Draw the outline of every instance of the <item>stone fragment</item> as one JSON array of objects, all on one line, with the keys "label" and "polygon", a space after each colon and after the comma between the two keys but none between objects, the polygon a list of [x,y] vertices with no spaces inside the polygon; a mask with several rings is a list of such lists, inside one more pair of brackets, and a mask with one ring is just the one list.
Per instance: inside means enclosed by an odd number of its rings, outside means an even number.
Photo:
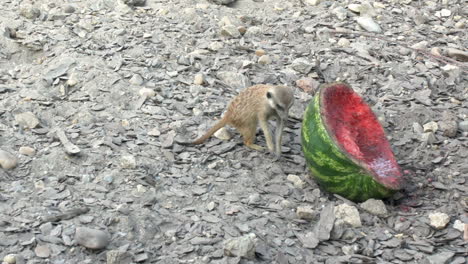
[{"label": "stone fragment", "polygon": [[129,81],[132,84],[138,86],[142,85],[144,81],[140,74],[134,74]]},{"label": "stone fragment", "polygon": [[215,132],[214,135],[217,138],[223,140],[230,140],[232,137],[231,133],[229,131],[226,127],[222,127],[222,128]]},{"label": "stone fragment", "polygon": [[437,140],[433,132],[427,132],[422,134],[421,141],[425,143],[426,144],[430,145],[435,143]]},{"label": "stone fragment", "polygon": [[37,127],[39,124],[40,123],[37,117],[31,112],[23,112],[25,113],[16,114],[15,117],[15,121],[22,127],[31,129]]},{"label": "stone fragment", "polygon": [[95,229],[93,229],[85,227],[77,227],[75,233],[75,239],[76,243],[87,248],[92,249],[101,249],[107,247],[110,241],[110,235],[107,231],[103,231]]},{"label": "stone fragment", "polygon": [[44,258],[48,258],[50,256],[51,252],[48,246],[46,245],[37,245],[34,251],[37,257]]},{"label": "stone fragment", "polygon": [[438,129],[438,125],[437,122],[436,122],[433,121],[429,122],[423,125],[423,131],[426,132],[431,132],[435,133]]},{"label": "stone fragment", "polygon": [[146,0],[122,0],[123,3],[129,6],[144,6],[146,4]]},{"label": "stone fragment", "polygon": [[[241,35],[237,27],[233,25],[226,25],[221,28],[221,35],[224,36],[235,38],[237,38],[241,36]],[[247,31],[248,33],[248,30]]]},{"label": "stone fragment", "polygon": [[71,5],[66,5],[63,7],[63,11],[66,13],[70,14],[75,12],[75,7]]},{"label": "stone fragment", "polygon": [[382,31],[381,27],[370,17],[366,16],[362,17],[358,17],[356,20],[359,25],[365,30],[370,32],[381,33]]},{"label": "stone fragment", "polygon": [[309,248],[313,249],[317,247],[320,241],[319,240],[314,232],[309,232],[305,234],[297,233],[296,234],[296,235],[305,248]]},{"label": "stone fragment", "polygon": [[136,160],[134,156],[129,154],[125,155],[123,155],[120,160],[120,166],[125,169],[132,169],[136,168]]},{"label": "stone fragment", "polygon": [[131,254],[125,251],[121,250],[110,250],[106,252],[106,263],[109,264],[125,264],[130,263],[132,262],[132,258]]},{"label": "stone fragment", "polygon": [[304,0],[304,3],[311,6],[315,6],[320,4],[321,0]]},{"label": "stone fragment", "polygon": [[226,256],[235,257],[239,257],[249,259],[255,259],[255,243],[256,245],[255,238],[256,238],[255,234],[248,234],[241,237],[229,239],[230,240],[225,241],[224,246],[224,253]]},{"label": "stone fragment", "polygon": [[349,224],[353,227],[360,227],[362,226],[361,222],[360,215],[356,207],[348,205],[349,204],[341,204],[336,206],[334,211],[337,219],[342,219],[344,222]]},{"label": "stone fragment", "polygon": [[13,155],[6,151],[0,149],[0,167],[7,170],[12,169],[17,166],[17,158]]},{"label": "stone fragment", "polygon": [[430,224],[433,227],[437,229],[442,229],[446,227],[450,220],[450,218],[447,214],[439,212],[434,212],[429,214]]},{"label": "stone fragment", "polygon": [[309,59],[303,58],[297,58],[292,62],[291,66],[294,70],[304,74],[310,73],[311,69],[316,65],[308,60]]},{"label": "stone fragment", "polygon": [[7,264],[15,264],[17,261],[17,255],[15,254],[7,254],[9,255],[5,255],[4,259],[3,257],[3,262],[5,262]]},{"label": "stone fragment", "polygon": [[225,83],[230,86],[237,90],[240,90],[245,88],[251,86],[251,82],[250,81],[246,76],[241,73],[231,72],[226,71],[222,71],[217,73],[217,77]]},{"label": "stone fragment", "polygon": [[307,220],[312,220],[314,217],[314,210],[309,206],[300,206],[298,207],[297,208],[296,213],[299,218]]},{"label": "stone fragment", "polygon": [[332,12],[339,20],[344,21],[347,17],[347,11],[344,7],[340,6],[337,7],[332,10]]},{"label": "stone fragment", "polygon": [[344,38],[340,38],[337,43],[338,45],[342,47],[346,47],[350,46],[350,41],[348,39]]},{"label": "stone fragment", "polygon": [[25,6],[23,6],[20,10],[20,15],[26,18],[30,19],[34,19],[39,17],[41,13],[39,9],[35,7],[27,5]]},{"label": "stone fragment", "polygon": [[465,225],[462,221],[458,220],[455,220],[453,226],[453,228],[459,230],[461,232],[465,231],[464,230],[464,225]]},{"label": "stone fragment", "polygon": [[458,128],[458,124],[457,123],[455,120],[443,120],[438,122],[440,128],[443,132],[443,135],[447,137],[451,137],[452,138],[456,136]]},{"label": "stone fragment", "polygon": [[320,218],[314,229],[314,232],[319,240],[320,241],[326,241],[330,239],[332,229],[333,229],[334,224],[335,220],[334,207],[332,203],[330,203],[323,208],[320,214]]},{"label": "stone fragment", "polygon": [[149,99],[149,97],[153,97],[157,94],[156,93],[153,89],[147,88],[141,88],[139,91],[140,96],[148,97]]},{"label": "stone fragment", "polygon": [[421,264],[448,264],[455,254],[454,252],[446,251],[448,252],[443,252],[429,256],[422,260]]},{"label": "stone fragment", "polygon": [[202,85],[206,83],[205,78],[203,74],[201,73],[199,73],[194,76],[194,81],[192,82],[196,85]]},{"label": "stone fragment", "polygon": [[265,55],[261,56],[258,60],[258,63],[264,65],[271,64],[272,61],[269,55]]},{"label": "stone fragment", "polygon": [[213,4],[224,5],[228,5],[236,1],[237,0],[207,0],[210,2],[215,3]]},{"label": "stone fragment", "polygon": [[259,36],[262,32],[261,28],[257,26],[252,26],[248,28],[247,29],[247,30],[244,35],[246,37],[252,37]]},{"label": "stone fragment", "polygon": [[385,205],[382,200],[370,199],[360,204],[360,207],[366,211],[374,215],[379,216],[385,216],[389,213],[388,212]]},{"label": "stone fragment", "polygon": [[58,128],[56,130],[56,134],[62,144],[65,149],[65,151],[67,154],[74,155],[79,154],[81,151],[78,146],[77,146],[70,141],[67,137],[65,133],[62,129]]},{"label": "stone fragment", "polygon": [[462,121],[458,123],[458,125],[459,129],[463,132],[468,132],[468,120],[464,120],[466,121]]},{"label": "stone fragment", "polygon": [[265,50],[261,49],[259,49],[255,51],[255,55],[259,57],[260,57],[266,54]]},{"label": "stone fragment", "polygon": [[307,77],[303,78],[302,78],[296,81],[296,86],[303,90],[303,91],[312,95],[316,94],[315,93],[315,92],[319,86],[319,82],[311,78]]},{"label": "stone fragment", "polygon": [[293,183],[295,187],[300,189],[304,188],[305,184],[305,183],[299,176],[291,174],[290,173],[287,177],[287,180]]}]

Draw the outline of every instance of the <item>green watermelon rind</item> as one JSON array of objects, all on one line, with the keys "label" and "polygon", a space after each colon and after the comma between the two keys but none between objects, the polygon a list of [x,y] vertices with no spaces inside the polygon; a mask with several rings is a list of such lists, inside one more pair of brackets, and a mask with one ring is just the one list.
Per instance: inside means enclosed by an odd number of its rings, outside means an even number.
[{"label": "green watermelon rind", "polygon": [[338,194],[350,200],[358,202],[373,198],[378,199],[387,198],[394,194],[395,190],[390,189],[376,181],[371,172],[367,170],[355,161],[338,146],[329,134],[322,118],[320,103],[321,90],[313,99],[306,109],[303,120],[301,132],[302,148],[307,164],[315,180],[327,191]]}]

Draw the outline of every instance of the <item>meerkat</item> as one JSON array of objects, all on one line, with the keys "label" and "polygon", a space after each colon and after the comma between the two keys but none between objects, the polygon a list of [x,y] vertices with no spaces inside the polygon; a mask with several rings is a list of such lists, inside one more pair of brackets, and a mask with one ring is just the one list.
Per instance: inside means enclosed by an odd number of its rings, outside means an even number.
[{"label": "meerkat", "polygon": [[[255,140],[256,130],[259,124],[263,131],[269,151],[273,152],[279,157],[281,153],[282,136],[285,122],[287,120],[289,111],[294,102],[294,93],[292,89],[286,86],[261,85],[263,84],[249,87],[240,92],[229,104],[225,113],[221,120],[219,121],[201,137],[192,142],[192,144],[201,144],[211,136],[218,130],[227,125],[235,127],[243,137],[243,141],[246,146],[254,150],[263,151],[265,148],[255,144]],[[276,119],[275,144],[273,142],[273,138],[268,126],[268,121],[272,119]]]}]

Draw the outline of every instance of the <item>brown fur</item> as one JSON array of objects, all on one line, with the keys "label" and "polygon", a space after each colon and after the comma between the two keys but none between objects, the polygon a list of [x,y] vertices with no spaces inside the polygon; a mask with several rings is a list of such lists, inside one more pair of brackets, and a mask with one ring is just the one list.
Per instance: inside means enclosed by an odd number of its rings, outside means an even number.
[{"label": "brown fur", "polygon": [[234,127],[240,132],[243,137],[245,145],[256,150],[261,150],[264,148],[254,144],[256,131],[260,121],[260,125],[264,131],[269,150],[273,150],[273,143],[271,135],[266,125],[267,120],[274,118],[281,119],[268,103],[267,96],[267,92],[271,91],[275,93],[277,98],[280,98],[285,107],[289,107],[292,103],[294,99],[292,91],[290,88],[282,86],[260,85],[256,85],[247,88],[240,92],[228,105],[227,110],[222,119],[215,124],[209,131],[199,138],[192,142],[192,144],[201,144],[218,130],[226,125],[230,125]]}]

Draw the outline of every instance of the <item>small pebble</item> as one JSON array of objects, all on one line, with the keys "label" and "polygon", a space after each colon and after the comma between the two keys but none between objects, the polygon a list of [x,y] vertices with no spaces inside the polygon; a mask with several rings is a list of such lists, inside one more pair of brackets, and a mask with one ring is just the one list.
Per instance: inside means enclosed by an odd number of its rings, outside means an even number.
[{"label": "small pebble", "polygon": [[4,262],[8,264],[15,264],[16,262],[17,257],[16,254],[10,254],[6,255],[3,259],[3,263]]},{"label": "small pebble", "polygon": [[429,214],[430,224],[433,227],[437,229],[444,229],[449,222],[450,221],[450,217],[447,214],[439,212],[434,212]]},{"label": "small pebble", "polygon": [[370,32],[381,33],[382,31],[381,27],[370,17],[364,16],[366,17],[358,17],[356,20],[359,25],[365,30]]},{"label": "small pebble", "polygon": [[43,258],[47,258],[49,257],[51,253],[49,247],[48,247],[45,245],[37,245],[34,251],[37,257]]},{"label": "small pebble", "polygon": [[154,97],[156,94],[154,90],[149,88],[142,88],[139,90],[139,94],[142,96],[150,97]]},{"label": "small pebble", "polygon": [[5,151],[0,149],[0,166],[4,169],[11,169],[17,166],[17,158],[13,155],[8,152]]},{"label": "small pebble", "polygon": [[372,199],[370,199],[360,204],[360,207],[370,213],[377,216],[384,216],[388,214],[387,208],[386,207],[382,200]]},{"label": "small pebble", "polygon": [[215,132],[214,135],[217,138],[223,140],[229,140],[233,137],[232,136],[228,129],[224,127],[222,127],[222,128]]},{"label": "small pebble", "polygon": [[271,63],[271,59],[270,56],[266,55],[261,56],[258,60],[258,63],[264,65],[269,64]]},{"label": "small pebble", "polygon": [[266,54],[265,50],[261,49],[259,49],[255,51],[255,55],[259,57],[260,57]]},{"label": "small pebble", "polygon": [[309,206],[300,206],[298,207],[297,208],[296,213],[299,218],[307,220],[312,220],[314,217],[314,210]]},{"label": "small pebble", "polygon": [[341,204],[336,206],[335,205],[334,211],[337,219],[341,219],[346,223],[350,224],[353,227],[361,227],[362,225],[359,212],[356,207],[346,204]]},{"label": "small pebble", "polygon": [[120,162],[121,167],[127,169],[134,169],[136,166],[136,160],[134,156],[132,155],[125,155],[121,157]]},{"label": "small pebble", "polygon": [[194,81],[192,82],[196,85],[203,85],[205,82],[205,78],[203,74],[201,73],[196,74],[194,77]]},{"label": "small pebble", "polygon": [[224,255],[231,257],[239,257],[249,259],[255,259],[255,247],[256,249],[255,240],[256,235],[252,234],[248,234],[241,237],[233,238],[228,240],[224,242]]},{"label": "small pebble", "polygon": [[24,128],[29,128],[31,129],[37,127],[39,124],[40,123],[37,117],[31,112],[25,112],[23,113],[17,114],[15,115],[15,119],[18,124]]},{"label": "small pebble", "polygon": [[137,86],[142,85],[144,81],[142,77],[138,74],[134,74],[130,80],[128,81],[132,84]]},{"label": "small pebble", "polygon": [[339,39],[337,44],[340,46],[344,47],[348,47],[350,45],[350,41],[348,39],[344,38],[341,38]]},{"label": "small pebble", "polygon": [[75,12],[75,8],[71,5],[65,5],[63,9],[64,12],[67,13],[73,13]]},{"label": "small pebble", "polygon": [[300,189],[304,188],[305,184],[305,183],[299,176],[291,174],[290,173],[287,177],[287,180],[293,183],[295,187]]},{"label": "small pebble", "polygon": [[85,227],[78,227],[76,228],[75,237],[75,241],[80,245],[90,249],[100,249],[104,248],[109,244],[110,240],[110,235],[107,231],[103,231],[95,229],[93,229]]}]

